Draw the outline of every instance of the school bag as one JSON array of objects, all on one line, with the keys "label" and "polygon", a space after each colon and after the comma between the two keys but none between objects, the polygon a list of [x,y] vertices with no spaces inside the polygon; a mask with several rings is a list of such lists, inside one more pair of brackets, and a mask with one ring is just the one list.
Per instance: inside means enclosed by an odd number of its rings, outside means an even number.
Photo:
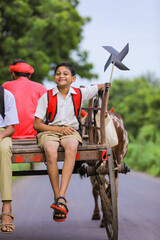
[{"label": "school bag", "polygon": [[[57,95],[56,93],[53,97],[53,89],[51,89],[47,91],[48,105],[47,111],[46,114],[46,122],[44,123],[48,124],[54,120],[57,113]],[[74,112],[80,126],[80,116],[81,102],[82,98],[81,91],[79,88],[74,88],[73,86],[73,88],[77,94],[72,94],[72,99],[74,108]]]}]

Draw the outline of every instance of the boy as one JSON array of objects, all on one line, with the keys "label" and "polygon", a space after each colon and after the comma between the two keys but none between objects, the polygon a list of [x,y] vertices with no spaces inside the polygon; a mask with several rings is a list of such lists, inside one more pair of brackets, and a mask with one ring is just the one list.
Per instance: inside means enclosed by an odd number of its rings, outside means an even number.
[{"label": "boy", "polygon": [[13,219],[14,221],[14,216],[12,213],[11,200],[12,202],[12,164],[11,160],[12,152],[12,144],[11,137],[14,132],[14,125],[19,123],[18,118],[16,106],[14,96],[7,90],[5,90],[0,84],[0,188],[2,204],[2,213],[0,216],[1,223],[0,226],[0,232],[10,233],[14,232],[14,226]]},{"label": "boy", "polygon": [[31,75],[34,73],[34,70],[32,66],[31,66],[23,60],[22,59],[18,59],[13,61],[11,65],[9,67],[9,71],[12,75],[13,81],[4,82],[3,87],[11,92],[14,96],[15,97],[18,114],[19,120],[19,124],[15,127],[15,131],[12,137],[14,139],[35,138],[35,137],[37,133],[33,128],[34,117],[34,113],[35,113],[38,100],[43,94],[47,91],[45,87],[41,84],[30,80]]},{"label": "boy", "polygon": [[[54,89],[50,90],[49,98],[49,102],[46,93],[39,99],[35,115],[34,126],[35,129],[40,132],[37,136],[39,146],[44,149],[47,161],[47,168],[50,180],[54,194],[55,201],[50,207],[54,209],[53,220],[60,222],[65,221],[67,217],[68,210],[65,197],[66,192],[72,173],[74,167],[77,150],[79,142],[81,143],[82,141],[81,137],[78,131],[79,129],[79,114],[81,106],[86,100],[88,100],[97,94],[98,90],[102,89],[104,88],[104,84],[97,85],[84,88],[80,89],[72,88],[71,85],[76,79],[76,72],[75,67],[67,63],[61,63],[56,66],[55,71],[55,75],[54,80],[57,85]],[[57,162],[57,151],[60,144],[64,149],[65,153],[65,157],[62,171],[62,175],[60,187],[59,186],[59,176]],[[47,111],[47,117],[45,116]],[[46,123],[47,121],[48,125]]]}]

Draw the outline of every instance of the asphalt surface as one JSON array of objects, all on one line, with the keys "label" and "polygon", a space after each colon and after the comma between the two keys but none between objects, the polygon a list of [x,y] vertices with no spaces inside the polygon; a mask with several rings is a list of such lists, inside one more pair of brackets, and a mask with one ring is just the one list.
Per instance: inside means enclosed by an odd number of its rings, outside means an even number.
[{"label": "asphalt surface", "polygon": [[[52,220],[52,210],[49,205],[53,202],[53,196],[48,176],[36,176],[22,177],[14,181],[13,186],[13,212],[15,215],[15,233],[11,234],[0,234],[0,239],[5,240],[62,240],[108,240],[106,230],[99,227],[100,221],[92,221],[91,219],[94,203],[91,190],[90,180],[87,178],[81,180],[78,175],[72,175],[66,198],[67,198],[69,211],[68,218],[64,223],[57,223]],[[160,179],[155,178],[141,173],[132,172],[125,175],[120,175],[119,180],[119,198],[118,202],[119,210],[119,240],[160,240]]]}]

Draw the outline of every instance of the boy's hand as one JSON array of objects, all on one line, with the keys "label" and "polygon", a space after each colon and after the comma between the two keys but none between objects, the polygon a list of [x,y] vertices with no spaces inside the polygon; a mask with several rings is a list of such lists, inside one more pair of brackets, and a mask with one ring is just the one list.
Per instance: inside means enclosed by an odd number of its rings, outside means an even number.
[{"label": "boy's hand", "polygon": [[71,133],[76,131],[76,130],[69,126],[65,126],[67,127],[60,127],[60,133],[65,134],[63,135],[68,135],[73,134]]}]

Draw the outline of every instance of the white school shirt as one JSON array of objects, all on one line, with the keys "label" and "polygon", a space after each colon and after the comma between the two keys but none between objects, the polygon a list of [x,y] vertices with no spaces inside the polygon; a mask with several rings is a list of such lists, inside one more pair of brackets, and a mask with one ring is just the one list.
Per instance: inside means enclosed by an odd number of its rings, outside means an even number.
[{"label": "white school shirt", "polygon": [[[74,108],[71,94],[77,94],[73,88],[71,86],[65,100],[59,91],[57,87],[56,86],[53,90],[53,95],[57,94],[57,113],[53,122],[49,123],[49,125],[59,125],[70,126],[77,130],[79,129],[79,124],[76,117],[74,112]],[[36,117],[43,120],[44,123],[46,119],[46,114],[48,106],[47,92],[38,100],[37,108],[35,113],[35,117]],[[82,101],[81,104],[90,99],[96,95],[98,91],[98,86],[96,85],[92,85],[94,86],[84,87],[86,88],[81,88],[82,97]]]},{"label": "white school shirt", "polygon": [[1,115],[0,113],[0,127],[5,127],[9,125],[15,125],[19,123],[18,115],[16,107],[15,99],[13,94],[9,91],[5,89],[4,90],[4,101],[5,111],[5,115],[4,120]]}]

